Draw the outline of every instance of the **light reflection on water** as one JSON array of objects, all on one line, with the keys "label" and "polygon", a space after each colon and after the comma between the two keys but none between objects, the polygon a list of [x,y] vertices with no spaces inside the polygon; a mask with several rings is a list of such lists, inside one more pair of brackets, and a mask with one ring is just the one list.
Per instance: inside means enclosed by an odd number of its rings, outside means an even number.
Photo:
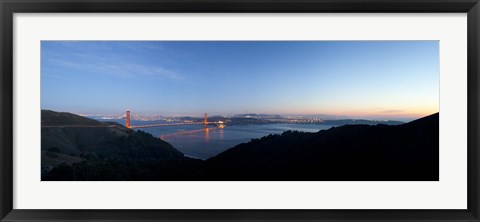
[{"label": "light reflection on water", "polygon": [[168,126],[164,127],[144,128],[139,130],[147,132],[168,142],[174,146],[174,147],[188,156],[204,159],[212,157],[232,147],[241,143],[247,142],[255,138],[260,138],[269,134],[280,134],[285,131],[290,130],[295,130],[307,132],[316,132],[323,129],[328,129],[333,127],[329,125],[313,124],[264,124],[260,125],[244,125],[226,126],[224,129],[212,127],[205,129],[200,125]]}]

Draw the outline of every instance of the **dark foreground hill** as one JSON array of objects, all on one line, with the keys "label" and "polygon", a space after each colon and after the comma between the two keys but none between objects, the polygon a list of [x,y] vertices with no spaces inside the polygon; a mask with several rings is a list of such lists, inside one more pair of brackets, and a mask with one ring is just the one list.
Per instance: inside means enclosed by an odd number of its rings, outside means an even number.
[{"label": "dark foreground hill", "polygon": [[219,180],[343,180],[438,180],[439,170],[439,113],[405,124],[396,126],[378,125],[374,126],[364,125],[348,125],[320,131],[316,133],[307,133],[287,131],[280,135],[271,135],[243,144],[238,145],[206,161],[212,179]]},{"label": "dark foreground hill", "polygon": [[104,123],[69,113],[63,113],[46,110],[42,110],[41,116],[42,126],[41,132],[42,162],[42,179],[47,180],[163,180],[180,179],[184,177],[194,177],[201,169],[197,165],[204,162],[194,159],[188,158],[168,143],[142,131],[135,131],[114,123]]},{"label": "dark foreground hill", "polygon": [[401,180],[438,180],[439,144],[439,113],[406,124],[393,126],[383,125],[347,125],[313,133],[287,131],[280,135],[271,135],[238,145],[206,161],[188,158],[166,142],[141,131],[134,131],[117,124],[100,122],[72,114],[49,111],[42,111],[42,180],[214,180],[218,181],[231,180],[241,181],[246,180],[262,181],[269,180],[291,181],[296,180],[312,180],[316,181],[343,180],[368,181]]}]

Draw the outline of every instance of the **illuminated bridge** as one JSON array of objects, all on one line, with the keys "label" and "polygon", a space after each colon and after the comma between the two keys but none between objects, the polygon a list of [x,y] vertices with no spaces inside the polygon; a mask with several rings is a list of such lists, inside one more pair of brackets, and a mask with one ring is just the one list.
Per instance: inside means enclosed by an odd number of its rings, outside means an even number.
[{"label": "illuminated bridge", "polygon": [[130,111],[126,111],[126,121],[125,125],[126,127],[131,129],[146,128],[156,127],[171,126],[191,125],[204,125],[204,128],[208,128],[209,123],[210,124],[214,124],[218,126],[216,127],[223,128],[224,128],[224,124],[222,121],[212,122],[208,122],[208,118],[207,113],[204,113],[204,117],[203,121],[199,122],[184,122],[166,123],[152,124],[144,125],[132,126],[131,123]]}]

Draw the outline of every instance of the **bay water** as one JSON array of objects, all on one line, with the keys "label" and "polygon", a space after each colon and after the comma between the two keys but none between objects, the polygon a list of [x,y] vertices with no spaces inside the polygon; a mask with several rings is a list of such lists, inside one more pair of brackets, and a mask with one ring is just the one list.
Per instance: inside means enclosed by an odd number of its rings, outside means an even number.
[{"label": "bay water", "polygon": [[[202,124],[194,125],[164,126],[134,129],[144,131],[164,140],[189,157],[201,159],[207,159],[239,144],[248,142],[253,139],[257,139],[270,134],[280,134],[287,130],[307,132],[317,132],[320,130],[330,129],[333,125],[317,124],[306,124],[284,123],[273,123],[271,124],[232,125],[222,128],[218,128],[214,126],[209,126],[206,130]],[[132,120],[132,125],[136,126],[167,123],[161,120],[155,121],[140,121]],[[113,121],[124,125],[125,119],[111,119],[102,121]]]}]

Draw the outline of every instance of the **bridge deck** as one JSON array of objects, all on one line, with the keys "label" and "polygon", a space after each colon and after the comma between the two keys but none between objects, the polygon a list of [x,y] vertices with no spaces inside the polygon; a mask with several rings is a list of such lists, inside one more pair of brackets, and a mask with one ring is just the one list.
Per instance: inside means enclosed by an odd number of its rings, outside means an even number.
[{"label": "bridge deck", "polygon": [[45,126],[43,125],[40,127],[45,128],[112,128],[117,126],[115,125],[49,125]]},{"label": "bridge deck", "polygon": [[[204,125],[204,122],[195,122],[191,123],[169,123],[155,124],[145,125],[135,126],[131,126],[129,127],[133,129],[140,128],[146,128],[155,127],[168,126],[172,126],[189,125]],[[205,124],[219,124],[221,123],[215,122],[208,122]]]}]

